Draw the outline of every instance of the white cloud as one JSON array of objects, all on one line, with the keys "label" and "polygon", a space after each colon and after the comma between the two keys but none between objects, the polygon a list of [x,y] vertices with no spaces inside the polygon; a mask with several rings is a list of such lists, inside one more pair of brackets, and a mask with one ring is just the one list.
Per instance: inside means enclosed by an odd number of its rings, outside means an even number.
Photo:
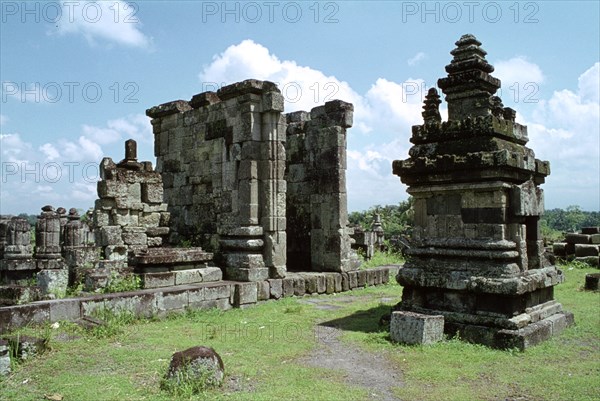
[{"label": "white cloud", "polygon": [[55,146],[49,143],[47,143],[39,147],[39,149],[46,155],[46,159],[50,161],[57,159],[60,155],[58,151]]},{"label": "white cloud", "polygon": [[423,52],[418,52],[416,55],[407,60],[407,64],[410,66],[414,66],[419,64],[420,62],[426,58],[426,54]]},{"label": "white cloud", "polygon": [[107,121],[105,126],[82,125],[81,134],[76,140],[62,138],[35,147],[19,133],[0,134],[0,154],[2,162],[2,176],[0,213],[18,213],[24,211],[31,212],[38,211],[43,204],[52,203],[56,206],[65,205],[69,207],[89,208],[96,197],[96,181],[98,177],[98,165],[102,157],[111,155],[117,163],[123,156],[123,140],[130,138],[138,140],[138,154],[141,160],[147,160],[147,155],[152,155],[152,130],[148,118],[140,114]]},{"label": "white cloud", "polygon": [[138,7],[137,3],[129,3],[118,0],[108,1],[65,2],[61,3],[62,15],[57,25],[59,35],[72,34],[81,34],[92,46],[98,41],[106,41],[132,47],[138,47],[147,49],[151,48],[152,40],[141,31],[141,23],[136,15]]},{"label": "white cloud", "polygon": [[213,90],[221,86],[249,79],[267,80],[277,83],[285,99],[285,108],[286,112],[301,110],[307,111],[330,100],[339,99],[355,104],[355,114],[360,115],[361,110],[356,107],[361,101],[361,97],[353,91],[348,83],[309,67],[300,66],[294,61],[280,60],[265,47],[250,40],[245,40],[237,45],[230,46],[221,54],[214,56],[211,64],[204,67],[199,77],[203,87],[207,90]]},{"label": "white cloud", "polygon": [[581,98],[582,102],[599,103],[600,101],[599,97],[600,87],[600,63],[596,62],[595,64],[581,75],[578,80],[578,86],[579,94]]},{"label": "white cloud", "polygon": [[421,123],[422,100],[427,89],[422,79],[409,78],[405,82],[397,83],[380,77],[364,95],[357,94],[348,83],[333,76],[306,66],[301,66],[295,61],[281,60],[262,45],[247,39],[240,43],[229,47],[222,53],[213,57],[212,63],[203,68],[199,76],[205,90],[213,90],[220,86],[251,78],[277,82],[286,100],[285,112],[310,109],[337,98],[354,104],[354,123],[348,138],[348,188],[350,210],[367,209],[374,201],[372,194],[378,194],[377,203],[384,204],[396,203],[408,197],[397,177],[392,175],[391,166],[393,160],[407,157],[412,125]]},{"label": "white cloud", "polygon": [[528,145],[535,151],[536,157],[550,161],[552,174],[547,178],[548,183],[544,186],[548,194],[545,200],[554,200],[554,204],[578,204],[587,210],[600,210],[600,111],[598,79],[599,70],[597,63],[579,76],[577,93],[567,89],[555,91],[549,99],[540,101],[529,119],[525,118],[524,124],[528,125],[530,141]]},{"label": "white cloud", "polygon": [[545,77],[540,67],[523,56],[519,56],[506,60],[500,60],[493,63],[496,71],[492,74],[501,80],[503,89],[507,90],[516,84],[522,91],[526,84],[540,85],[545,81]]}]

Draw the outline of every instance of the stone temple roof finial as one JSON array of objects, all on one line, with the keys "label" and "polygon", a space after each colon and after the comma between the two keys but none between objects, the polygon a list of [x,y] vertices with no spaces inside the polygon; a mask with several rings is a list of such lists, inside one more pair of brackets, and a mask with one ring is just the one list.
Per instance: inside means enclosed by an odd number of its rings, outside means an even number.
[{"label": "stone temple roof finial", "polygon": [[435,88],[430,88],[425,98],[422,115],[426,124],[429,123],[441,123],[441,116],[439,112],[439,106],[441,103],[440,96]]},{"label": "stone temple roof finial", "polygon": [[438,79],[438,86],[445,93],[448,104],[449,120],[459,120],[469,117],[485,116],[492,114],[492,103],[490,99],[500,87],[500,80],[490,75],[495,69],[485,58],[487,52],[481,47],[481,42],[472,34],[465,34],[455,43],[457,47],[450,52],[454,58],[445,68],[448,74],[446,78]]}]

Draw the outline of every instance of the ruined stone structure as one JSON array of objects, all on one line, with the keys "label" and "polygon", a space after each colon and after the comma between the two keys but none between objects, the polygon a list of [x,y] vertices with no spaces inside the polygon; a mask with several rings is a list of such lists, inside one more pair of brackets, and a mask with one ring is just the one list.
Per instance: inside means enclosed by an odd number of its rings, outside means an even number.
[{"label": "ruined stone structure", "polygon": [[438,81],[448,105],[448,121],[442,122],[438,109],[441,102],[435,89],[431,88],[426,96],[423,115],[425,124],[413,126],[409,159],[394,161],[393,171],[408,187],[408,191],[414,198],[415,224],[413,234],[414,246],[408,251],[409,259],[396,278],[404,288],[400,308],[407,311],[444,316],[446,333],[454,334],[458,331],[467,340],[503,348],[518,347],[522,349],[558,333],[573,321],[571,314],[563,311],[561,305],[553,300],[553,287],[563,280],[562,272],[545,261],[539,227],[539,218],[543,211],[543,193],[539,186],[550,172],[548,162],[535,159],[533,151],[525,146],[528,140],[526,127],[515,123],[515,111],[502,105],[501,99],[493,94],[500,88],[500,81],[492,76],[493,68],[485,59],[486,52],[480,47],[481,43],[473,35],[463,35],[451,53],[455,57],[446,68],[448,76]]},{"label": "ruined stone structure", "polygon": [[361,227],[355,227],[354,232],[351,236],[354,241],[352,245],[353,249],[361,250],[366,260],[369,260],[373,257],[375,250],[383,250],[385,233],[381,221],[381,216],[377,213],[370,229],[366,230]]},{"label": "ruined stone structure", "polygon": [[155,154],[157,158],[157,169],[163,176],[165,200],[172,215],[172,228],[179,236],[175,241],[196,237],[201,239],[200,245],[212,251],[219,251],[229,279],[256,281],[285,276],[285,254],[286,239],[285,230],[285,182],[283,178],[285,167],[285,122],[281,113],[283,109],[283,98],[275,84],[250,80],[224,87],[216,93],[208,92],[196,95],[188,102],[180,100],[160,105],[146,111],[151,118],[155,137]]},{"label": "ruined stone structure", "polygon": [[[163,177],[164,197],[171,214],[172,244],[193,240],[207,250],[216,252],[228,278],[233,280],[254,281],[285,277],[287,269],[287,256],[296,256],[301,250],[305,256],[294,265],[295,269],[323,271],[342,271],[355,268],[356,264],[352,261],[347,216],[345,180],[345,129],[352,125],[352,105],[336,100],[310,111],[293,113],[286,118],[283,114],[283,97],[274,83],[249,80],[193,96],[189,102],[180,100],[163,104],[146,111],[152,119],[158,170]],[[293,225],[288,224],[286,213],[291,213]]]},{"label": "ruined stone structure", "polygon": [[323,106],[313,108],[310,113],[302,111],[287,114],[287,140],[286,145],[287,167],[285,176],[287,183],[286,209],[288,224],[288,266],[290,270],[337,271],[355,270],[358,265],[354,254],[350,252],[352,230],[348,226],[347,197],[345,176],[346,166],[346,129],[351,127],[353,122],[353,105],[337,100],[328,102]]},{"label": "ruined stone structure", "polygon": [[563,241],[554,243],[552,249],[555,256],[569,260],[574,260],[585,263],[596,267],[600,266],[600,227],[583,227],[580,233],[567,233]]},{"label": "ruined stone structure", "polygon": [[128,251],[137,252],[146,250],[150,247],[161,246],[164,237],[169,233],[169,212],[167,212],[167,204],[163,202],[163,188],[161,175],[153,169],[151,162],[137,162],[137,145],[132,139],[125,142],[125,158],[116,165],[110,157],[104,158],[100,165],[100,175],[101,179],[98,183],[98,199],[95,204],[94,217],[94,223],[97,245],[103,247],[103,255],[106,260],[127,263]]}]

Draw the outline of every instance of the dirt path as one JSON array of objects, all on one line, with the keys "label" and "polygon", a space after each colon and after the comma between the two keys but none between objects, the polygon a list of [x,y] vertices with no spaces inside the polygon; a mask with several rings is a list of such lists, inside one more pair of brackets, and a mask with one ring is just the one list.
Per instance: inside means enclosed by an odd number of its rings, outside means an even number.
[{"label": "dirt path", "polygon": [[[340,340],[343,331],[338,328],[318,325],[316,329],[319,345],[317,349],[312,352],[310,356],[302,358],[300,362],[311,366],[335,370],[343,373],[348,384],[367,388],[369,392],[368,400],[385,401],[396,401],[400,400],[391,391],[392,387],[398,387],[402,385],[402,375],[400,371],[394,368],[391,364],[383,355],[366,351]],[[317,307],[325,309],[329,306],[336,308],[338,307],[333,305],[321,304]]]}]

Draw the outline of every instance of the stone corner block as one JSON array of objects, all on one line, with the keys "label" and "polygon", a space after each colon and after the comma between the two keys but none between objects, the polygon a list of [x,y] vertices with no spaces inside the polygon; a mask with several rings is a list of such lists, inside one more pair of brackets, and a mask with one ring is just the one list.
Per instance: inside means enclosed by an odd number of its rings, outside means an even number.
[{"label": "stone corner block", "polygon": [[245,304],[252,304],[258,302],[258,291],[257,284],[253,282],[247,283],[240,283],[234,285],[233,299],[233,304],[238,307]]},{"label": "stone corner block", "polygon": [[412,345],[417,344],[431,344],[443,340],[444,324],[444,317],[440,315],[428,315],[404,311],[396,311],[392,313],[390,325],[390,336],[393,341]]}]

